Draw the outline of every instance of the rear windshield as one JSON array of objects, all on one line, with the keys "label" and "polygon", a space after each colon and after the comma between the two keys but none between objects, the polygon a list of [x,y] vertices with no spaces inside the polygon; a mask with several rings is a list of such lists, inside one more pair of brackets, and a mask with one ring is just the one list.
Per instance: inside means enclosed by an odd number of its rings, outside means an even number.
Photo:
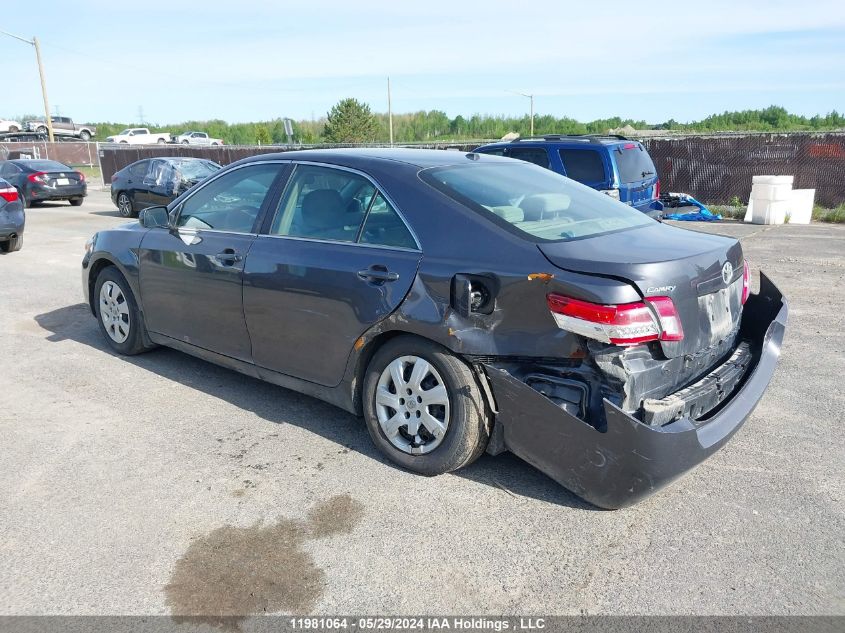
[{"label": "rear windshield", "polygon": [[201,160],[185,160],[183,161],[172,161],[173,166],[179,173],[184,180],[190,180],[203,179],[221,169],[221,166],[211,161]]},{"label": "rear windshield", "polygon": [[22,165],[35,170],[42,171],[71,171],[71,168],[65,165],[55,161],[43,160],[27,160],[21,162]]},{"label": "rear windshield", "polygon": [[475,164],[434,168],[421,172],[422,178],[454,199],[477,211],[498,224],[538,241],[567,241],[642,226],[654,221],[638,211],[603,194],[556,173],[527,163],[504,161],[500,163]]},{"label": "rear windshield", "polygon": [[638,143],[625,143],[614,148],[611,154],[614,158],[618,168],[620,179],[622,183],[628,183],[640,181],[654,177],[656,174],[656,169],[647,151]]}]

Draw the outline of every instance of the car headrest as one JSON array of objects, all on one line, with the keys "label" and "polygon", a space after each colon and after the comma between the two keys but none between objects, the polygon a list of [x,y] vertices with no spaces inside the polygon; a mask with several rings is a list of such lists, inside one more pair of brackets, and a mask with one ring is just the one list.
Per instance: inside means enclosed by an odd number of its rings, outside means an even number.
[{"label": "car headrest", "polygon": [[494,206],[489,208],[493,211],[492,212],[509,222],[512,223],[522,222],[524,219],[524,212],[521,208],[513,206]]},{"label": "car headrest", "polygon": [[531,221],[554,217],[560,212],[568,210],[571,202],[570,196],[566,194],[554,193],[547,194],[535,194],[527,197],[521,202],[519,206],[523,210],[526,221]]},{"label": "car headrest", "polygon": [[320,189],[309,192],[304,198],[302,204],[302,219],[310,227],[316,229],[323,229],[343,227],[346,222],[346,208],[340,193],[332,189]]}]

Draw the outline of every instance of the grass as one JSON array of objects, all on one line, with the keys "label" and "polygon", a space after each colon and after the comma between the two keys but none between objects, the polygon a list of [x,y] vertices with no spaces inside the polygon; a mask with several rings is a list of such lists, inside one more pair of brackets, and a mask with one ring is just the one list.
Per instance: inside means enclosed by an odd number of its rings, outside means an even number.
[{"label": "grass", "polygon": [[92,166],[86,166],[78,166],[73,168],[85,175],[86,180],[90,180],[95,179],[101,181],[102,177],[100,169],[98,165]]},{"label": "grass", "polygon": [[812,221],[835,223],[845,223],[845,203],[841,203],[836,208],[826,208],[819,205],[814,205],[812,216]]}]

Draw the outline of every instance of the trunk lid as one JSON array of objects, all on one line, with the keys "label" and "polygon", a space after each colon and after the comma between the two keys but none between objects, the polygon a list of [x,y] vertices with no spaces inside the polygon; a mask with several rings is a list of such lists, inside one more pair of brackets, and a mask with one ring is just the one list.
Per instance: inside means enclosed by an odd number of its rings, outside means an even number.
[{"label": "trunk lid", "polygon": [[537,246],[550,262],[561,269],[623,280],[635,287],[642,297],[667,296],[672,299],[682,323],[684,339],[676,342],[660,341],[661,349],[668,358],[690,354],[692,360],[700,356],[711,357],[716,349],[722,346],[725,352],[732,347],[740,323],[743,264],[743,254],[739,242],[731,238],[699,233],[654,222],[641,227],[577,240],[541,243]]}]

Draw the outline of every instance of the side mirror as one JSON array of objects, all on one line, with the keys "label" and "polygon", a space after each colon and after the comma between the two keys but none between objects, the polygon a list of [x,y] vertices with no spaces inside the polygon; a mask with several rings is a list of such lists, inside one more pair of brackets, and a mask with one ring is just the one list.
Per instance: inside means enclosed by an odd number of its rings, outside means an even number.
[{"label": "side mirror", "polygon": [[141,210],[138,217],[139,223],[146,228],[169,228],[170,224],[170,218],[168,212],[167,207],[163,206],[153,206]]}]

